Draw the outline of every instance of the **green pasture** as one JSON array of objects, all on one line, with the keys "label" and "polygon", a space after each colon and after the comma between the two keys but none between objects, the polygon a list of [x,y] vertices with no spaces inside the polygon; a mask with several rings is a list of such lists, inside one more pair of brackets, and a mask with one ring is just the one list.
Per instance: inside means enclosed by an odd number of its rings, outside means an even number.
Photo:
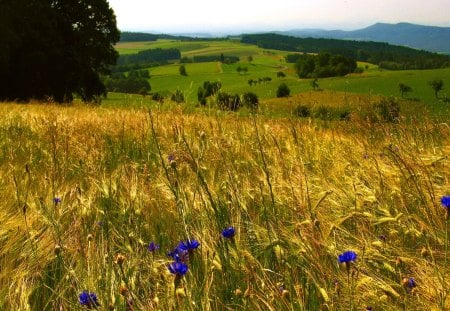
[{"label": "green pasture", "polygon": [[[179,73],[180,63],[148,68],[151,76],[149,80],[152,89],[152,93],[156,92],[168,96],[177,89],[183,90],[187,102],[193,104],[197,103],[197,91],[204,81],[222,81],[222,91],[234,93],[254,92],[262,100],[276,97],[276,90],[280,83],[286,83],[290,89],[292,94],[303,93],[311,90],[311,79],[299,79],[295,73],[293,64],[285,63],[284,56],[290,52],[285,51],[265,50],[253,45],[243,44],[231,40],[194,42],[163,39],[151,42],[129,42],[116,44],[116,49],[122,54],[135,53],[143,49],[156,48],[180,48],[183,57],[192,57],[198,55],[216,55],[220,54],[240,56],[242,60],[235,64],[223,64],[219,62],[191,63],[184,64],[188,75],[183,77]],[[448,105],[441,101],[448,96],[450,85],[450,69],[393,71],[381,70],[375,65],[361,62],[357,65],[365,70],[362,74],[354,74],[343,77],[324,78],[317,81],[321,90],[342,92],[372,96],[390,96],[401,97],[398,86],[400,82],[411,87],[413,91],[405,96],[409,100],[428,104],[431,111],[441,112],[444,106],[448,112]],[[440,99],[436,99],[428,81],[441,78],[444,82],[444,89],[440,94]],[[270,77],[272,81],[250,86],[247,81],[256,79]],[[237,66],[246,67],[248,71],[244,73],[237,73]],[[279,71],[285,72],[286,77],[281,79],[276,77]],[[253,60],[249,63],[248,56],[252,56]]]}]

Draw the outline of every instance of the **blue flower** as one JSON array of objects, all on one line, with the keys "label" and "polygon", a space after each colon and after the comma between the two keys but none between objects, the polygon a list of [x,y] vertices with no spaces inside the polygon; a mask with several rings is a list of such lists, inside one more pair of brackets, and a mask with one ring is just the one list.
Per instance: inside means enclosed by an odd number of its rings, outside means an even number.
[{"label": "blue flower", "polygon": [[199,247],[200,245],[200,244],[197,240],[193,239],[194,240],[186,240],[185,242],[181,241],[180,242],[178,246],[178,249],[182,251],[191,251]]},{"label": "blue flower", "polygon": [[188,270],[188,266],[184,263],[180,262],[174,262],[168,265],[168,267],[169,271],[173,274],[177,275],[178,276],[182,276],[186,274]]},{"label": "blue flower", "polygon": [[149,250],[147,251],[153,252],[157,251],[160,247],[159,245],[154,243],[155,242],[150,242],[147,248]]},{"label": "blue flower", "polygon": [[416,282],[414,278],[410,277],[408,280],[407,286],[411,289],[417,286]]},{"label": "blue flower", "polygon": [[176,262],[185,262],[189,259],[189,255],[188,251],[182,250],[177,246],[177,247],[167,254],[168,256],[173,258]]},{"label": "blue flower", "polygon": [[98,302],[96,294],[92,292],[84,291],[79,295],[79,302],[82,306],[86,306],[89,310],[90,309],[94,307],[100,306],[100,303]]},{"label": "blue flower", "polygon": [[61,202],[61,198],[59,197],[54,197],[53,200],[54,203],[57,204]]},{"label": "blue flower", "polygon": [[235,228],[231,226],[227,228],[226,228],[222,231],[222,235],[225,239],[226,238],[230,239],[234,237],[235,233]]},{"label": "blue flower", "polygon": [[443,196],[441,199],[441,203],[444,207],[445,208],[450,209],[450,196]]},{"label": "blue flower", "polygon": [[351,251],[346,251],[338,256],[338,261],[341,263],[348,263],[353,262],[357,259],[357,255],[355,252]]}]

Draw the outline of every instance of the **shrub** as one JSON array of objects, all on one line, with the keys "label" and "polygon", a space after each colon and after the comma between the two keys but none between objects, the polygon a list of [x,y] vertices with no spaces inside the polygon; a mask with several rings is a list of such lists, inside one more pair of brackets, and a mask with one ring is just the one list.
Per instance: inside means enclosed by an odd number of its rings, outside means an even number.
[{"label": "shrub", "polygon": [[225,110],[237,111],[242,105],[242,103],[239,95],[238,94],[234,94],[234,95],[223,92],[218,92],[216,100],[218,105],[220,109]]},{"label": "shrub", "polygon": [[303,105],[298,105],[294,110],[294,115],[298,117],[310,117],[311,113],[310,109],[307,106]]},{"label": "shrub", "polygon": [[400,108],[399,104],[396,99],[391,97],[389,98],[383,98],[379,103],[375,104],[374,108],[377,116],[379,120],[385,121],[388,122],[398,122],[400,118]]},{"label": "shrub", "polygon": [[177,103],[183,103],[184,101],[184,96],[182,92],[178,89],[171,95],[171,100]]},{"label": "shrub", "polygon": [[276,94],[278,98],[282,97],[286,97],[290,95],[290,90],[287,84],[283,83],[281,84],[280,84],[277,90],[277,92]]},{"label": "shrub", "polygon": [[256,94],[255,94],[251,92],[246,92],[248,93],[244,93],[242,97],[242,104],[248,108],[254,110],[258,109],[259,104],[259,100]]},{"label": "shrub", "polygon": [[157,92],[152,95],[152,100],[162,103],[164,101],[164,97],[160,94]]}]

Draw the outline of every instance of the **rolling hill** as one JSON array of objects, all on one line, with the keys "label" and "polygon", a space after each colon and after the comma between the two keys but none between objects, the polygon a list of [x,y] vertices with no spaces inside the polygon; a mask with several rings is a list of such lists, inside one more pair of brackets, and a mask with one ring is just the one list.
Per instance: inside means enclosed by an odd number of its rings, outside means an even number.
[{"label": "rolling hill", "polygon": [[352,31],[334,30],[308,29],[291,30],[277,33],[299,37],[326,38],[371,41],[384,42],[396,45],[400,45],[434,52],[450,54],[450,27],[443,27],[427,26],[408,23],[389,24],[385,23],[378,23],[362,29]]}]

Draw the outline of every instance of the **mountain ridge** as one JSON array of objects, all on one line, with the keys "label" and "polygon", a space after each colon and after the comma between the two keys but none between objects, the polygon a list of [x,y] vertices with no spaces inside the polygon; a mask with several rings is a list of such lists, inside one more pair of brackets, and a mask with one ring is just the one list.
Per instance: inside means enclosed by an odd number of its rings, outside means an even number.
[{"label": "mountain ridge", "polygon": [[299,37],[325,38],[334,39],[383,42],[391,44],[398,45],[440,53],[450,54],[450,27],[427,26],[423,25],[402,22],[397,24],[381,23],[377,23],[364,28],[350,31],[340,30],[306,29],[296,29],[285,31],[277,31],[274,33]]}]

